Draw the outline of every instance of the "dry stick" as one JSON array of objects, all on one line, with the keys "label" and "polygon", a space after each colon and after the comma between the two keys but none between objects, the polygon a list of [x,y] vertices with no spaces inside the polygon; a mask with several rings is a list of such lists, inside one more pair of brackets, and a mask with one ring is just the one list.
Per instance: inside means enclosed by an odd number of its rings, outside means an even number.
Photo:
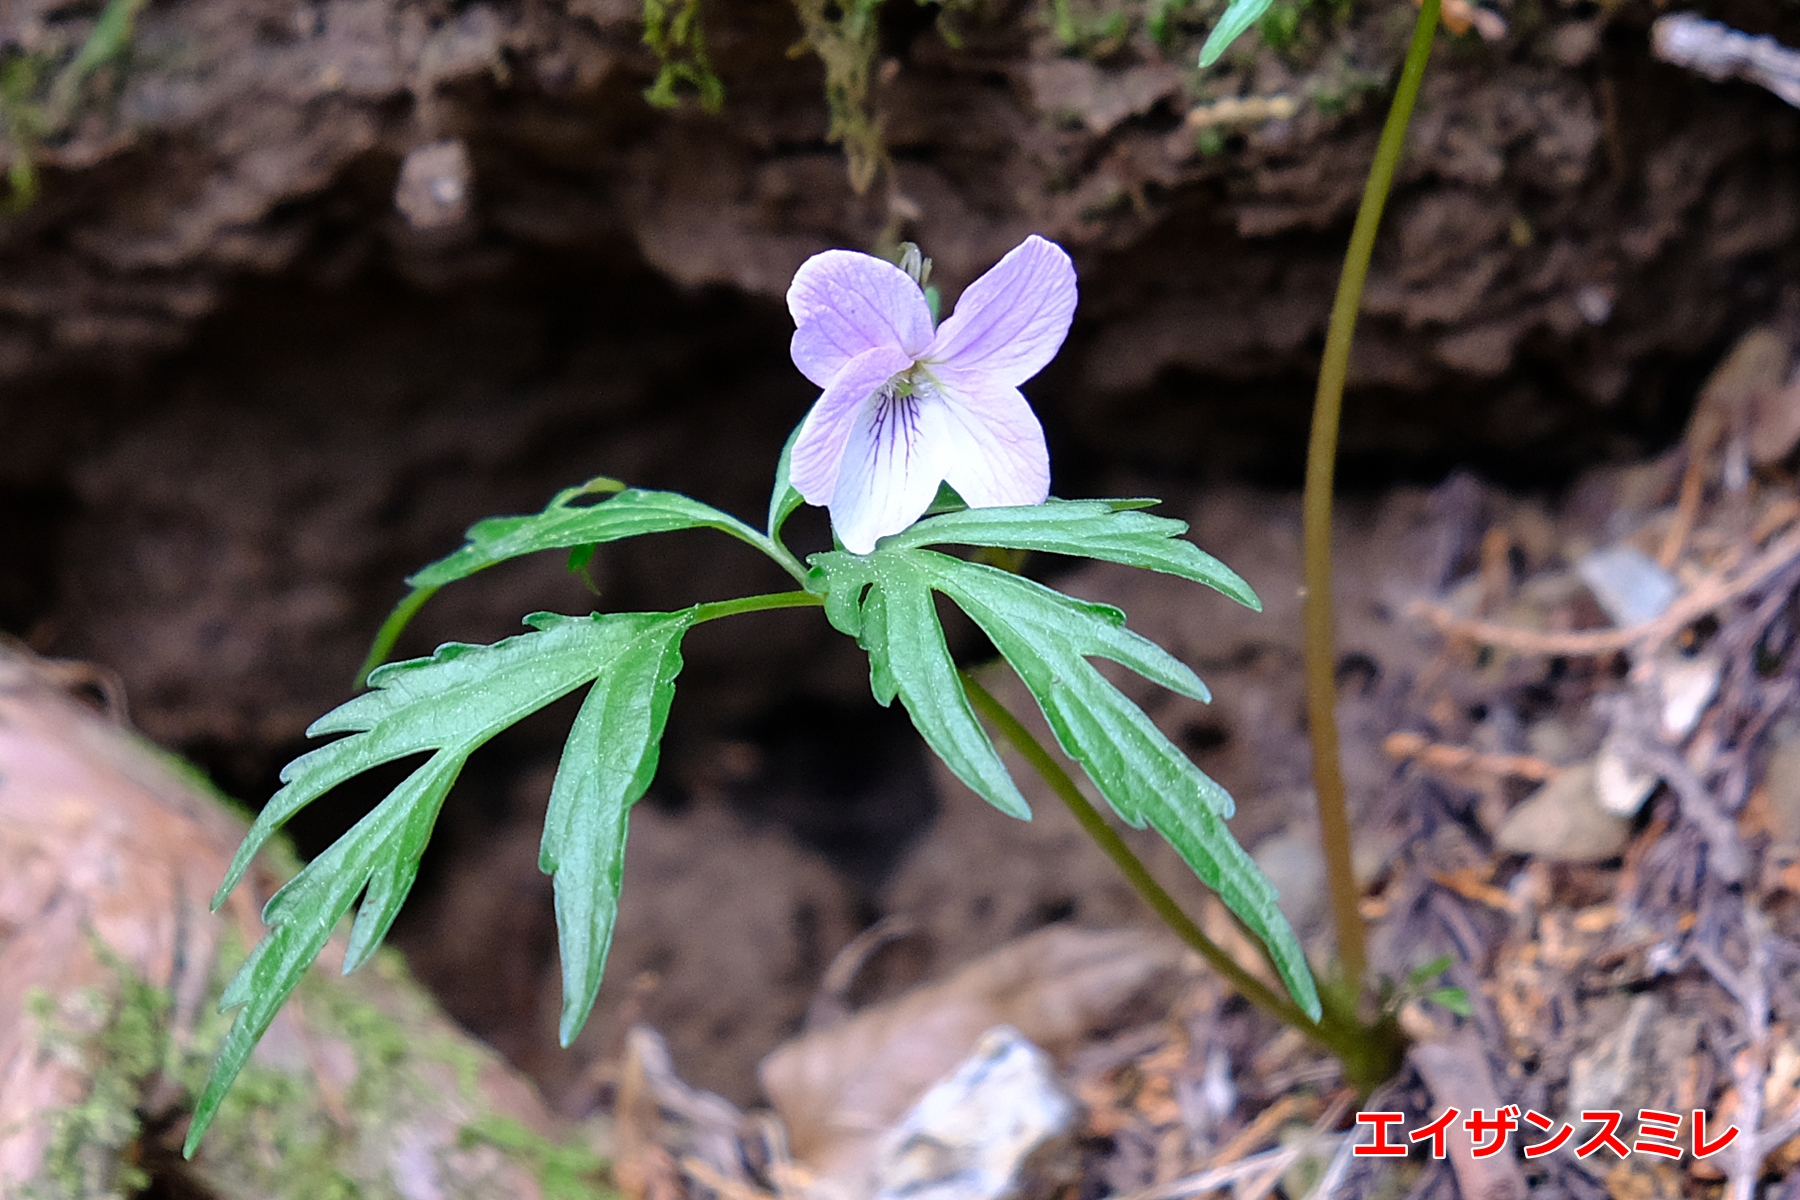
[{"label": "dry stick", "polygon": [[1545,782],[1559,775],[1564,769],[1536,756],[1495,754],[1464,746],[1433,742],[1415,732],[1397,732],[1385,739],[1381,747],[1387,755],[1398,760],[1418,762],[1428,769],[1451,774],[1473,774],[1520,778],[1538,782]]},{"label": "dry stick", "polygon": [[1533,655],[1597,656],[1664,642],[1690,624],[1763,585],[1800,557],[1800,528],[1779,539],[1734,577],[1708,580],[1677,601],[1659,617],[1628,628],[1569,633],[1548,633],[1488,622],[1460,620],[1440,606],[1418,602],[1408,607],[1407,614],[1422,618],[1446,636]]},{"label": "dry stick", "polygon": [[1298,1113],[1301,1106],[1299,1098],[1291,1093],[1280,1097],[1261,1112],[1241,1131],[1202,1165],[1202,1172],[1210,1172],[1228,1166],[1245,1158],[1265,1141],[1274,1136],[1287,1121]]},{"label": "dry stick", "polygon": [[1656,561],[1665,570],[1671,570],[1679,558],[1696,519],[1702,497],[1706,465],[1711,452],[1711,447],[1694,446],[1689,448],[1689,457],[1684,473],[1674,517],[1667,531]]},{"label": "dry stick", "polygon": [[[1233,1185],[1237,1200],[1246,1200],[1268,1194],[1285,1171],[1297,1161],[1346,1114],[1354,1097],[1354,1092],[1344,1091],[1329,1105],[1304,1138],[1295,1144],[1205,1169],[1199,1173],[1132,1193],[1124,1200],[1184,1200]],[[1354,1132],[1345,1132],[1340,1146],[1354,1141]]]},{"label": "dry stick", "polygon": [[1729,1173],[1729,1200],[1752,1200],[1764,1159],[1775,1146],[1765,1144],[1768,1135],[1761,1129],[1764,1080],[1767,1060],[1769,996],[1767,973],[1770,962],[1767,924],[1759,910],[1747,903],[1742,906],[1747,961],[1742,972],[1731,967],[1713,946],[1701,941],[1695,945],[1694,956],[1721,987],[1737,1001],[1743,1013],[1748,1044],[1733,1057],[1732,1070],[1739,1100],[1742,1131]]},{"label": "dry stick", "polygon": [[1305,667],[1313,777],[1339,953],[1346,978],[1356,990],[1362,988],[1366,964],[1365,936],[1359,908],[1360,891],[1355,877],[1336,722],[1334,619],[1331,591],[1331,523],[1336,455],[1343,397],[1353,337],[1376,234],[1401,153],[1439,19],[1440,0],[1423,0],[1396,91],[1383,129],[1353,229],[1329,322],[1314,408],[1303,502]]}]

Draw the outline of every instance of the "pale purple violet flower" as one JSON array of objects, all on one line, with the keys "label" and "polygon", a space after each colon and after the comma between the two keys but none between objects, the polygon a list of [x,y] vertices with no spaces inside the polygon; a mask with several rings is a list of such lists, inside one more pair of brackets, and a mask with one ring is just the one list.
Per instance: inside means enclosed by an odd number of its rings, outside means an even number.
[{"label": "pale purple violet flower", "polygon": [[1076,303],[1076,275],[1065,251],[1033,234],[964,291],[953,314],[935,329],[922,289],[909,274],[882,259],[838,249],[815,255],[800,267],[786,296],[796,327],[790,354],[803,375],[825,390],[805,419],[792,448],[789,479],[808,504],[829,507],[834,528],[846,549],[859,554],[872,551],[878,538],[904,529],[924,514],[945,481],[972,507],[1039,504],[1048,496],[1049,464],[1042,428],[1017,387],[1048,364],[1066,337]]}]

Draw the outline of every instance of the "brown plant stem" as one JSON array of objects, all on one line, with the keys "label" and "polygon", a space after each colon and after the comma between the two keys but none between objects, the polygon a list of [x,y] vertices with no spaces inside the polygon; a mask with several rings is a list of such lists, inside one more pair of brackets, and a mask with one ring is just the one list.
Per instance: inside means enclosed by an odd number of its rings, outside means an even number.
[{"label": "brown plant stem", "polygon": [[1313,778],[1339,957],[1344,980],[1354,992],[1364,987],[1367,958],[1359,888],[1355,875],[1336,720],[1334,617],[1331,589],[1331,528],[1335,465],[1343,397],[1355,327],[1379,224],[1398,164],[1439,19],[1440,0],[1422,0],[1407,55],[1358,210],[1330,318],[1317,389],[1308,453],[1303,508],[1304,582],[1304,654]]}]

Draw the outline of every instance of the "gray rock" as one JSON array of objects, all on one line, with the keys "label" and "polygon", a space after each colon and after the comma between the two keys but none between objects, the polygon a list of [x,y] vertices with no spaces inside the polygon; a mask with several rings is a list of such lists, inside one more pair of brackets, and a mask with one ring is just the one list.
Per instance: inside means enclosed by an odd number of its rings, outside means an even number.
[{"label": "gray rock", "polygon": [[1635,815],[1655,790],[1661,778],[1655,773],[1643,770],[1635,764],[1622,739],[1616,734],[1606,739],[1594,764],[1594,792],[1601,808],[1617,817],[1628,818]]},{"label": "gray rock", "polygon": [[1723,660],[1711,655],[1701,655],[1691,658],[1678,655],[1666,655],[1656,660],[1656,678],[1660,704],[1659,731],[1667,742],[1679,743],[1691,734],[1717,695],[1723,669]]},{"label": "gray rock", "polygon": [[1673,576],[1647,555],[1627,542],[1585,554],[1576,565],[1576,570],[1616,626],[1627,627],[1652,620],[1666,611],[1680,593],[1680,587]]},{"label": "gray rock", "polygon": [[1566,1112],[1615,1109],[1633,1112],[1645,1107],[1671,1108],[1676,1102],[1678,1083],[1699,1040],[1699,1018],[1672,1012],[1666,1000],[1654,993],[1644,993],[1623,1004],[1620,998],[1609,998],[1588,1016],[1592,1027],[1605,1031],[1593,1042],[1577,1052],[1571,1062]]},{"label": "gray rock", "polygon": [[1630,822],[1603,810],[1597,793],[1595,765],[1592,761],[1567,769],[1533,793],[1507,816],[1495,838],[1501,849],[1557,862],[1595,862],[1622,854],[1630,836]]},{"label": "gray rock", "polygon": [[1049,1057],[1012,1027],[1001,1025],[984,1034],[969,1057],[949,1076],[931,1088],[883,1139],[874,1174],[876,1200],[1026,1200],[1046,1196],[1074,1178],[1077,1165],[1073,1140],[1077,1122],[1078,1107],[1056,1081]]}]

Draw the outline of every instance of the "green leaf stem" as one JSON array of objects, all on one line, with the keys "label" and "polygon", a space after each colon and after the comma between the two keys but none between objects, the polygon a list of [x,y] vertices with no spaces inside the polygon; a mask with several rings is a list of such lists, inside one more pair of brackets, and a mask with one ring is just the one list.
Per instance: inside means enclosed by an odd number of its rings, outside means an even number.
[{"label": "green leaf stem", "polygon": [[809,588],[823,597],[828,618],[869,652],[873,694],[884,706],[899,697],[922,736],[960,779],[995,806],[1014,816],[1029,816],[1029,809],[961,689],[932,596],[944,594],[976,622],[1029,688],[1063,750],[1081,766],[1117,814],[1134,827],[1154,827],[1262,942],[1299,1007],[1316,1020],[1320,1002],[1300,945],[1276,903],[1276,891],[1227,829],[1231,798],[1177,749],[1138,707],[1102,676],[1089,659],[1106,658],[1183,695],[1205,700],[1208,692],[1192,671],[1152,642],[1128,630],[1119,609],[1072,598],[1007,571],[922,548],[937,541],[1052,550],[1164,570],[1208,584],[1252,606],[1256,597],[1239,577],[1186,543],[1170,540],[1184,525],[1099,502],[1076,502],[1035,509],[987,509],[946,514],[884,539],[869,556],[838,551],[812,556]]}]

